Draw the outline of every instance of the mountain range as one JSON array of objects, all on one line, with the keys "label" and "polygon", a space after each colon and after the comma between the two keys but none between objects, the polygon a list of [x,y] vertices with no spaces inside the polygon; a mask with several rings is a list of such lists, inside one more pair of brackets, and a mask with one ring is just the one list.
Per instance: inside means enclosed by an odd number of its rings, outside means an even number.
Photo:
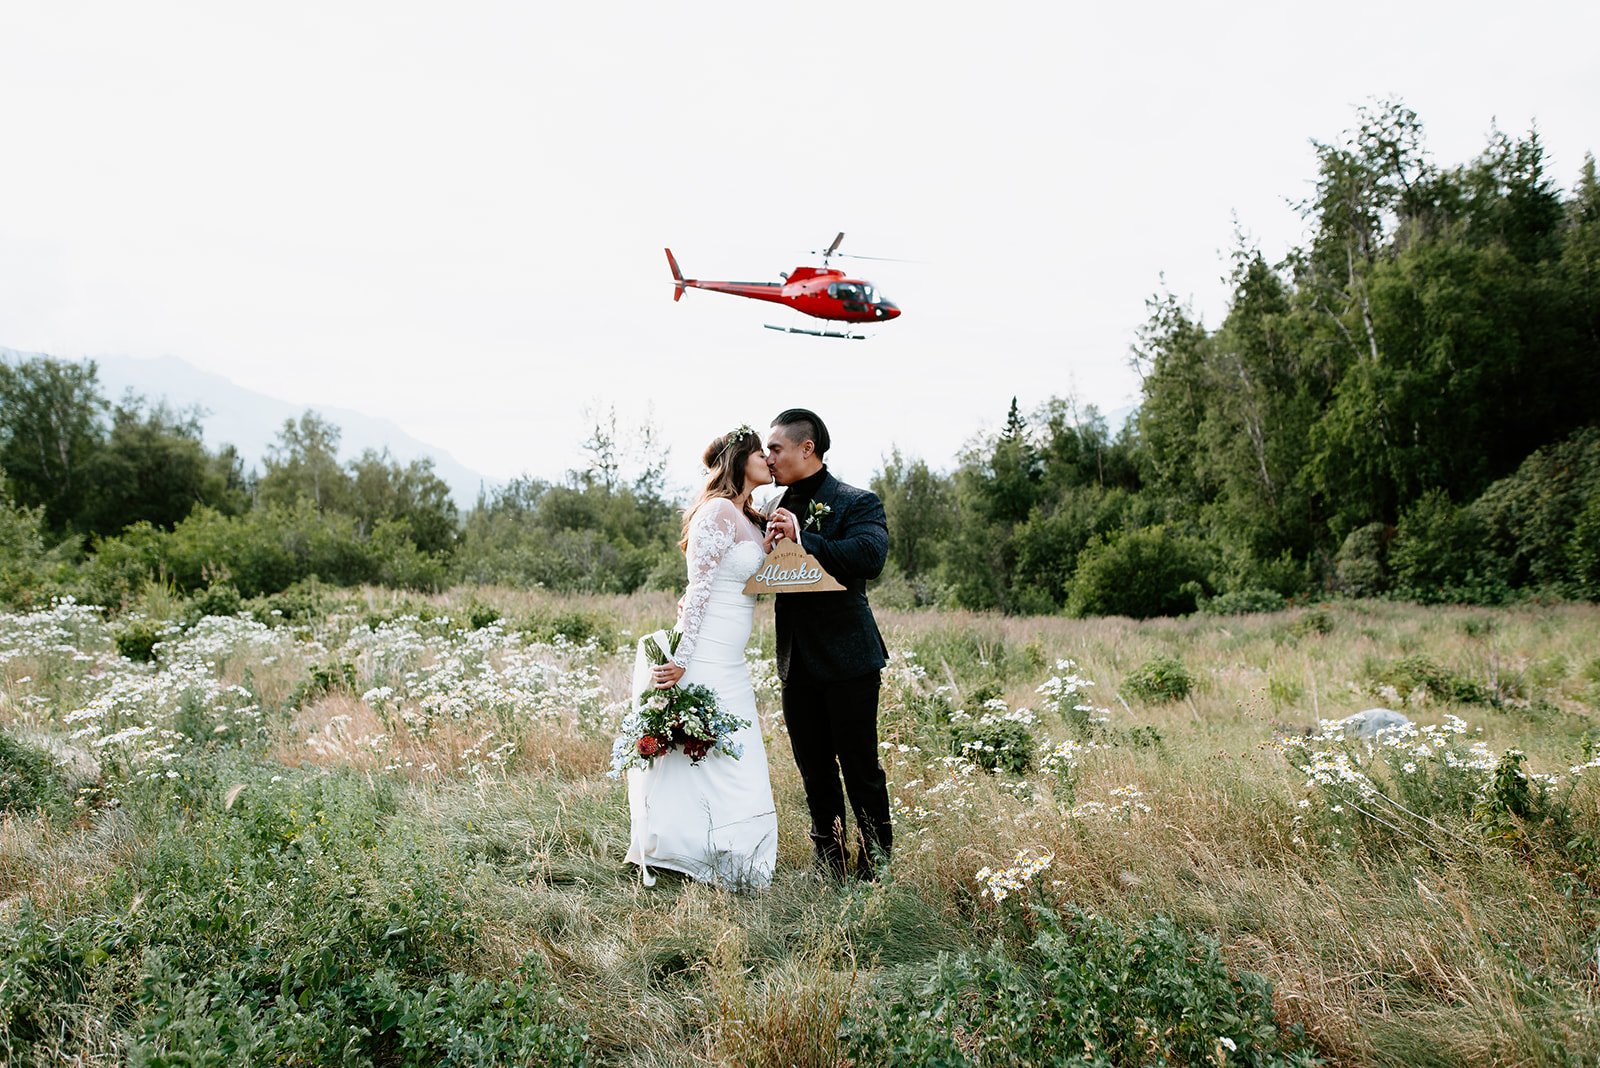
[{"label": "mountain range", "polygon": [[[343,460],[353,459],[367,449],[384,450],[403,463],[423,458],[432,459],[435,472],[449,486],[456,505],[464,510],[473,506],[481,490],[491,490],[498,482],[470,469],[442,449],[414,437],[392,420],[337,406],[291,402],[242,387],[224,377],[172,356],[154,357],[94,356],[102,394],[115,403],[130,389],[152,403],[163,400],[176,409],[200,408],[204,439],[209,448],[231,443],[238,451],[246,467],[260,469],[268,448],[274,443],[283,424],[311,409],[341,429],[340,454]],[[0,348],[0,359],[15,360],[44,355]]]}]

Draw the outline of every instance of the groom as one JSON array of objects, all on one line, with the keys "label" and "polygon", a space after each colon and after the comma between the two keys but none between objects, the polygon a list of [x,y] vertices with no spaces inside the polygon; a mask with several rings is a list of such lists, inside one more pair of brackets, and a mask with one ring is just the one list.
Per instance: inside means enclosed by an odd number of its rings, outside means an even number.
[{"label": "groom", "polygon": [[842,591],[779,595],[775,600],[776,654],[785,722],[807,798],[817,868],[841,878],[846,874],[845,791],[855,820],[855,874],[870,879],[891,854],[892,832],[886,777],[878,758],[877,716],[881,673],[887,653],[864,592],[867,581],[880,575],[888,554],[888,534],[883,505],[874,494],[842,483],[828,472],[823,459],[831,443],[826,426],[813,411],[790,408],[773,419],[767,445],[769,470],[786,491],[767,527],[766,549],[782,536],[797,542],[846,588]]}]

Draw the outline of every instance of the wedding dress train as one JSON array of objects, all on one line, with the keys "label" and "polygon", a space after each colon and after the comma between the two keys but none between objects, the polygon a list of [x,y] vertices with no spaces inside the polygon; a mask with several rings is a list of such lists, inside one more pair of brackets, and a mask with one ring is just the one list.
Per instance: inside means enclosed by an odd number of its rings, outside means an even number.
[{"label": "wedding dress train", "polygon": [[[655,760],[652,767],[627,771],[631,832],[627,861],[640,865],[644,884],[654,885],[651,867],[670,868],[704,881],[737,887],[765,887],[770,883],[776,856],[777,822],[760,722],[744,654],[752,631],[755,598],[742,591],[764,560],[760,531],[727,499],[714,499],[703,504],[690,521],[687,551],[689,581],[677,627],[683,635],[673,661],[687,667],[679,685],[698,684],[712,688],[725,710],[752,724],[732,736],[744,748],[741,759],[712,754],[696,765],[677,749]],[[636,658],[632,692],[636,695],[650,686],[649,664],[641,649]]]}]

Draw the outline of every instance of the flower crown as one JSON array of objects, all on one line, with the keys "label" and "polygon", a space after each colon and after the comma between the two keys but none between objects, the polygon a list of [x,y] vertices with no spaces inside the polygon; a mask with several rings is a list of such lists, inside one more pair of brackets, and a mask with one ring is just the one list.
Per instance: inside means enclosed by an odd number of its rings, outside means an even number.
[{"label": "flower crown", "polygon": [[756,432],[749,424],[744,423],[725,434],[725,443],[721,452],[724,457],[736,443],[743,441],[745,437],[756,434]]}]

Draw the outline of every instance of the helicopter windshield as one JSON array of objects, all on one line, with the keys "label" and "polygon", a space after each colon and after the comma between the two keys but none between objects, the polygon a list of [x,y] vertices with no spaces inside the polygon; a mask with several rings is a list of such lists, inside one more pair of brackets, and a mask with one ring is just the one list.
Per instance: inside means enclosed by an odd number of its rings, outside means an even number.
[{"label": "helicopter windshield", "polygon": [[875,287],[868,283],[848,282],[840,282],[829,286],[829,295],[837,299],[867,303],[873,303],[880,299],[876,292]]}]

